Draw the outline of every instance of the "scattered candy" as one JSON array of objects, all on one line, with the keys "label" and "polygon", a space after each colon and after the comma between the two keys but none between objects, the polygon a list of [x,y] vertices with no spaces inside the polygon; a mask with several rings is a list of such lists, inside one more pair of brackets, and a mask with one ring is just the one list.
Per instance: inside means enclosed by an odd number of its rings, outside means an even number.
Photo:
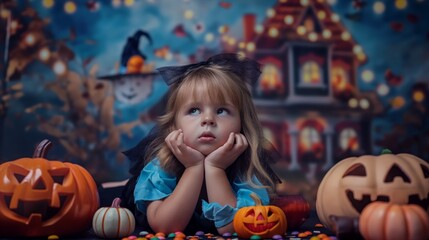
[{"label": "scattered candy", "polygon": [[138,234],[141,236],[144,236],[150,233],[146,231],[142,231]]},{"label": "scattered candy", "polygon": [[249,238],[253,240],[257,240],[261,239],[261,236],[257,235],[253,235]]},{"label": "scattered candy", "polygon": [[204,236],[205,233],[202,231],[198,231],[194,234],[197,236]]},{"label": "scattered candy", "polygon": [[54,239],[59,239],[59,236],[55,235],[52,235],[48,236],[48,238],[49,240]]},{"label": "scattered candy", "polygon": [[231,233],[227,232],[221,235],[224,237],[230,237],[233,235]]},{"label": "scattered candy", "polygon": [[277,240],[281,240],[284,238],[280,235],[275,235],[271,237],[273,238],[271,239]]}]

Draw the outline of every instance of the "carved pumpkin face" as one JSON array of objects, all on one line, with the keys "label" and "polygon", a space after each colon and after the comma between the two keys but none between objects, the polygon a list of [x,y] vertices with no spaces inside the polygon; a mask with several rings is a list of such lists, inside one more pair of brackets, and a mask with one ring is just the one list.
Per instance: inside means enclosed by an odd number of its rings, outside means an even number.
[{"label": "carved pumpkin face", "polygon": [[416,156],[408,154],[383,154],[379,156],[366,155],[359,157],[353,157],[342,160],[332,167],[324,177],[319,186],[316,203],[316,208],[318,216],[322,223],[329,228],[333,229],[333,223],[329,218],[330,215],[352,217],[358,217],[363,209],[370,203],[374,201],[381,201],[399,204],[416,204],[421,206],[428,211],[429,189],[429,164]]},{"label": "carved pumpkin face", "polygon": [[96,184],[88,172],[83,168],[78,165],[56,161],[49,161],[41,157],[35,158],[23,158],[0,165],[0,220],[2,227],[0,231],[0,235],[13,236],[44,236],[52,234],[58,234],[65,235],[79,232],[91,226],[92,216],[99,207],[99,202]]},{"label": "carved pumpkin face", "polygon": [[238,210],[234,217],[233,223],[235,232],[242,238],[249,238],[253,235],[257,235],[263,238],[269,238],[277,234],[284,234],[287,229],[287,224],[285,215],[282,209],[278,207],[270,205],[266,206],[262,206],[260,200],[258,200],[256,206],[244,207]]}]

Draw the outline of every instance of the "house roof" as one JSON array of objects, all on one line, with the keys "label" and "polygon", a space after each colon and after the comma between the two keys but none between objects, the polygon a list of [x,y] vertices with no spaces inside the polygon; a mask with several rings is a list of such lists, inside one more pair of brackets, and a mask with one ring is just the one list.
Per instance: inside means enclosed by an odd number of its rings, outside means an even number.
[{"label": "house roof", "polygon": [[[360,61],[364,61],[366,57],[363,52],[361,47],[355,41],[348,30],[344,26],[341,22],[339,15],[333,12],[325,0],[279,0],[270,13],[264,24],[263,32],[256,37],[255,44],[258,49],[275,49],[280,47],[286,42],[292,41],[307,42],[318,42],[332,44],[334,53],[355,53],[355,55]],[[312,18],[314,25],[314,31],[310,31],[304,26],[306,17]]]}]

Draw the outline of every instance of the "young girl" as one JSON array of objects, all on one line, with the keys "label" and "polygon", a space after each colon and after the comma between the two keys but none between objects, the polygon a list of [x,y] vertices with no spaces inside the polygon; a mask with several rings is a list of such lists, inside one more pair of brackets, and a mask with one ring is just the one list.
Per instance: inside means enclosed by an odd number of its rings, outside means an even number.
[{"label": "young girl", "polygon": [[138,177],[134,192],[134,198],[137,209],[147,219],[147,223],[153,231],[167,233],[181,231],[193,234],[198,230],[214,233],[234,232],[232,221],[235,213],[239,208],[255,204],[249,194],[256,193],[264,204],[269,204],[269,194],[274,192],[273,174],[266,161],[262,131],[247,84],[254,84],[260,74],[259,65],[256,61],[233,54],[219,54],[199,63],[176,67],[165,67],[158,69],[162,77],[171,88],[165,114],[159,118],[157,134],[146,150],[144,167]]}]

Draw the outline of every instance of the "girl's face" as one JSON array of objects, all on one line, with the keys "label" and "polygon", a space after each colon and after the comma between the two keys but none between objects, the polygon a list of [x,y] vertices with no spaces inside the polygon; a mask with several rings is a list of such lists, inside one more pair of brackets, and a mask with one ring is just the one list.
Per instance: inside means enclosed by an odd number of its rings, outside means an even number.
[{"label": "girl's face", "polygon": [[241,129],[240,111],[228,100],[224,103],[217,103],[211,100],[204,90],[202,90],[193,97],[193,94],[189,94],[189,98],[183,102],[177,111],[175,125],[176,129],[182,129],[184,134],[184,143],[190,147],[199,151],[206,156],[223,145],[228,139],[230,132],[239,133]]}]

